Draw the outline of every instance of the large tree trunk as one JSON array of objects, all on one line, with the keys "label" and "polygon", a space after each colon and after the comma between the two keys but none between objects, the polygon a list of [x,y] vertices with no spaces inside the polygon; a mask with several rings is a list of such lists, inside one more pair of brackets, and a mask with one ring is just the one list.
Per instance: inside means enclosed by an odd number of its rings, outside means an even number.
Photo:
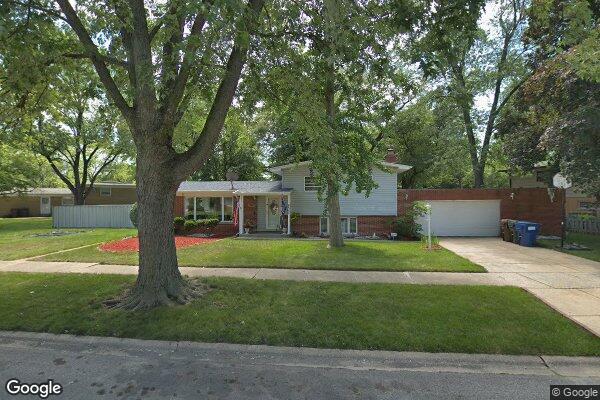
[{"label": "large tree trunk", "polygon": [[[329,221],[329,239],[328,248],[339,248],[344,246],[344,243],[341,226],[341,219],[339,197],[339,193],[337,190],[333,190],[327,193],[327,209]],[[329,187],[333,187],[335,185],[329,185]]]},{"label": "large tree trunk", "polygon": [[173,179],[168,168],[156,168],[157,164],[168,164],[169,160],[158,156],[152,156],[143,158],[138,156],[137,165],[138,231],[140,249],[139,254],[139,268],[138,275],[135,285],[125,297],[113,303],[117,308],[136,309],[147,309],[162,305],[183,304],[188,302],[199,294],[199,289],[183,278],[179,271],[173,230],[174,210],[174,202],[178,184]]},{"label": "large tree trunk", "polygon": [[85,203],[85,195],[84,197],[85,188],[81,188],[77,187],[76,186],[75,191],[72,191],[74,200],[74,205],[84,205]]},{"label": "large tree trunk", "polygon": [[477,163],[476,165],[473,165],[474,185],[475,188],[482,188],[484,185],[484,171],[485,165],[481,163]]}]

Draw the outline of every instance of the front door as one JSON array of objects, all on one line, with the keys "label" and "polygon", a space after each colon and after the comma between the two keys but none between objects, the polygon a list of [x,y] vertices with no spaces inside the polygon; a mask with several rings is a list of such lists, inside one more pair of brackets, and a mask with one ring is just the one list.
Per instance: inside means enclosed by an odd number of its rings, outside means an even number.
[{"label": "front door", "polygon": [[279,229],[279,225],[281,212],[280,205],[280,197],[266,197],[266,230],[275,230]]},{"label": "front door", "polygon": [[50,215],[51,213],[51,201],[50,197],[41,197],[40,200],[40,214],[43,215]]}]

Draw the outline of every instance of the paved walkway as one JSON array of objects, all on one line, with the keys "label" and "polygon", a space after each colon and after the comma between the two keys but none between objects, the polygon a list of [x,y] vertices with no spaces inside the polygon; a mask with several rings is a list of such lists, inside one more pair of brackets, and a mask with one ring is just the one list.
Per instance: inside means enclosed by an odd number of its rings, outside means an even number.
[{"label": "paved walkway", "polygon": [[446,238],[441,241],[441,245],[458,254],[486,268],[490,276],[499,276],[509,284],[524,288],[561,313],[600,336],[600,263],[549,249],[524,247],[504,242],[497,238]]},{"label": "paved walkway", "polygon": [[67,400],[94,399],[194,399],[203,398],[244,399],[458,399],[548,399],[549,385],[554,384],[594,384],[600,379],[600,357],[522,356],[428,353],[300,348],[210,343],[174,342],[14,332],[0,332],[0,375],[7,379],[14,377],[24,382],[42,382],[50,379],[63,386],[63,395],[51,397]]},{"label": "paved walkway", "polygon": [[[362,271],[311,270],[299,269],[253,268],[226,268],[180,267],[182,274],[191,277],[234,277],[256,279],[269,279],[278,280],[371,283],[431,284],[454,285],[512,285],[501,276],[483,273],[422,272],[396,272]],[[26,260],[17,260],[15,261],[0,261],[0,272],[65,273],[114,274],[121,274],[130,275],[137,274],[138,267],[125,265],[108,265],[95,263],[75,262],[50,262]]]}]

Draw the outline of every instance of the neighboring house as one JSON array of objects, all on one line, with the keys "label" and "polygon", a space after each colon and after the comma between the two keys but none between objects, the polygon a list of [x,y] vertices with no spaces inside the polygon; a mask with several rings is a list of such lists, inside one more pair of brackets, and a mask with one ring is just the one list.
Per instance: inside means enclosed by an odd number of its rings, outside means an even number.
[{"label": "neighboring house", "polygon": [[574,213],[596,214],[600,213],[600,200],[582,193],[580,189],[571,187],[566,178],[559,173],[551,170],[545,162],[537,163],[531,174],[519,176],[520,175],[509,175],[510,188],[546,188],[561,187],[566,188],[565,211],[566,215]]},{"label": "neighboring house", "polygon": [[[317,195],[319,189],[314,180],[310,161],[272,167],[271,172],[281,177],[279,181],[207,181],[183,182],[177,193],[175,214],[188,218],[199,218],[216,216],[222,221],[216,233],[229,234],[242,233],[246,227],[254,231],[267,231],[313,235],[327,234],[329,230],[329,220],[323,216],[324,207]],[[352,191],[347,195],[340,195],[340,203],[343,233],[347,235],[382,235],[390,233],[390,221],[397,216],[398,209],[397,204],[398,174],[406,171],[412,167],[395,163],[395,156],[389,155],[382,164],[385,169],[373,168],[372,175],[377,185],[367,197],[362,193]],[[233,224],[235,201],[239,201],[239,222],[237,226]]]},{"label": "neighboring house", "polygon": [[[50,216],[52,213],[52,207],[63,205],[74,205],[73,197],[69,189],[65,188],[36,188],[19,194],[0,195],[0,217]],[[135,184],[112,182],[98,182],[94,186],[91,192],[86,199],[85,204],[90,205],[127,204],[133,204],[136,200],[136,188]]]}]

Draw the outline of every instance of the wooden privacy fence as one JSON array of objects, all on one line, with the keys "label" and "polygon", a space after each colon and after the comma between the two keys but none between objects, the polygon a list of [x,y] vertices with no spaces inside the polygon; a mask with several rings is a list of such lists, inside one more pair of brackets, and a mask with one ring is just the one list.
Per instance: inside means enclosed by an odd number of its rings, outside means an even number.
[{"label": "wooden privacy fence", "polygon": [[72,206],[58,206],[52,208],[53,228],[133,228],[130,218],[130,212],[132,205],[74,205]]},{"label": "wooden privacy fence", "polygon": [[587,216],[569,215],[567,218],[567,230],[573,232],[587,233],[594,234],[600,234],[600,218]]}]

